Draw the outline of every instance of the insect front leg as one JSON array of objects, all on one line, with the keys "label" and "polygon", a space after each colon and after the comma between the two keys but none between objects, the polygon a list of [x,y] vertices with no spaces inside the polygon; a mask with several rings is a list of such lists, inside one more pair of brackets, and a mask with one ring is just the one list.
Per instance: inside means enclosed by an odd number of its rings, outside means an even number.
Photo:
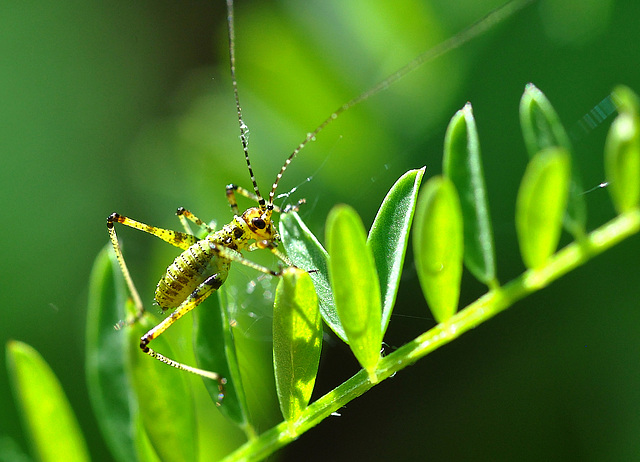
[{"label": "insect front leg", "polygon": [[[256,202],[260,203],[260,198],[254,193],[240,186],[233,184],[226,185],[226,195],[234,214],[238,215],[239,212],[235,195],[236,192],[241,195]],[[272,204],[274,212],[283,213],[287,213],[299,210],[299,206],[305,203],[305,198],[301,199],[294,205],[289,204],[283,209],[273,204]]]},{"label": "insect front leg", "polygon": [[149,347],[150,342],[158,337],[163,333],[176,321],[196,307],[219,288],[226,278],[226,274],[218,273],[209,277],[196,288],[183,303],[174,310],[173,313],[141,337],[140,346],[143,352],[160,361],[168,365],[218,382],[219,395],[218,396],[218,403],[221,402],[224,396],[224,385],[227,381],[217,373],[196,368],[180,363],[157,352]]},{"label": "insect front leg", "polygon": [[239,215],[239,211],[235,194],[236,192],[241,195],[250,199],[260,204],[261,197],[260,199],[255,193],[251,192],[240,186],[234,184],[230,184],[226,186],[226,196],[231,208],[234,215]]}]

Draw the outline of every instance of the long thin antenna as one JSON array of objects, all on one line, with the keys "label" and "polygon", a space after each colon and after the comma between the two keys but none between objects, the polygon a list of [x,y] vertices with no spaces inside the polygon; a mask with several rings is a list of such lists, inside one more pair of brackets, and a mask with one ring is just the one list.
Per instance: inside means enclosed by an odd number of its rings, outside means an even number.
[{"label": "long thin antenna", "polygon": [[[227,15],[228,27],[229,45],[230,67],[231,76],[240,130],[240,137],[245,155],[246,163],[248,168],[255,193],[258,198],[258,202],[262,210],[266,208],[265,201],[260,193],[252,168],[248,151],[248,144],[247,127],[243,120],[241,107],[239,102],[238,89],[235,71],[235,34],[234,23],[233,0],[227,0]],[[273,203],[270,199],[269,204]]]},{"label": "long thin antenna", "polygon": [[268,203],[273,203],[276,189],[283,174],[295,156],[328,125],[344,112],[385,89],[420,66],[452,50],[456,49],[485,32],[536,0],[512,0],[491,12],[461,32],[431,48],[419,55],[406,65],[402,67],[368,90],[344,104],[335,111],[314,130],[308,133],[306,137],[295,149],[286,160],[274,182],[269,196]]}]

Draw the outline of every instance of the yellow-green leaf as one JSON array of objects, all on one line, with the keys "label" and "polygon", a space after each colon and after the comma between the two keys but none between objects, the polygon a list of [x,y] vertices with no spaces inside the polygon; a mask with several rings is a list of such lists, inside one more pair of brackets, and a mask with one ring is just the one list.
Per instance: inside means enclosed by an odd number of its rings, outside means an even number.
[{"label": "yellow-green leaf", "polygon": [[329,258],[329,274],[338,316],[346,334],[351,349],[361,365],[368,373],[371,381],[376,382],[375,370],[379,360],[382,339],[381,318],[381,299],[379,283],[374,258],[370,249],[366,243],[366,232],[359,215],[348,205],[338,205],[332,209],[328,217],[326,229]]},{"label": "yellow-green leaf", "polygon": [[628,112],[622,112],[614,121],[608,135],[605,147],[605,169],[607,180],[609,184],[609,191],[616,210],[621,214],[639,205],[640,201],[640,120],[638,116]]},{"label": "yellow-green leaf", "polygon": [[636,93],[628,87],[623,85],[619,85],[614,88],[611,94],[613,100],[619,113],[629,113],[637,116],[640,112],[640,99]]},{"label": "yellow-green leaf", "polygon": [[312,280],[306,271],[293,267],[285,269],[276,290],[273,318],[273,355],[276,384],[281,411],[287,421],[295,421],[307,406],[311,397],[317,373],[322,343],[322,320],[318,306],[318,300]]},{"label": "yellow-green leaf", "polygon": [[418,199],[413,238],[414,253],[419,281],[428,304],[435,319],[442,323],[456,313],[458,304],[463,263],[463,249],[464,245],[462,213],[459,199],[454,184],[447,177],[434,177],[427,182]]},{"label": "yellow-green leaf", "polygon": [[[539,152],[548,148],[563,148],[570,156],[572,151],[569,138],[555,110],[542,91],[529,82],[526,87],[520,103],[520,117],[523,135],[528,152],[531,158]],[[587,213],[577,162],[570,162],[572,168],[568,201],[564,218],[564,224],[567,230],[578,239],[584,235]]]},{"label": "yellow-green leaf", "polygon": [[555,251],[559,240],[562,227],[562,219],[565,212],[569,192],[570,176],[570,158],[568,152],[562,148],[550,148],[537,153],[528,165],[519,189],[516,206],[516,225],[522,257],[525,264],[528,268],[537,268],[544,264]]},{"label": "yellow-green leaf", "polygon": [[21,342],[12,341],[7,344],[7,359],[12,387],[36,458],[44,462],[71,462],[90,461],[87,447],[72,409],[58,380],[48,365],[35,349]]}]

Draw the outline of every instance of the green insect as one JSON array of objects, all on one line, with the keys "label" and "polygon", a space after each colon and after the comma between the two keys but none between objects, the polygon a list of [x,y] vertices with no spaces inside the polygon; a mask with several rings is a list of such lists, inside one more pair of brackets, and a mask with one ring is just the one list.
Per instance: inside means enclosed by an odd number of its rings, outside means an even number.
[{"label": "green insect", "polygon": [[[280,239],[275,226],[273,213],[284,213],[297,210],[301,203],[281,209],[274,204],[275,194],[282,176],[295,156],[329,124],[345,111],[386,88],[423,63],[459,46],[485,31],[502,18],[521,8],[532,0],[515,0],[498,9],[466,30],[421,55],[377,85],[341,106],[304,139],[286,159],[278,174],[266,199],[261,195],[251,166],[247,143],[248,131],[243,121],[235,73],[235,42],[233,0],[227,0],[230,68],[242,144],[245,158],[253,187],[253,192],[232,184],[227,186],[226,195],[234,215],[233,220],[217,232],[188,210],[180,207],[176,212],[184,228],[184,232],[154,227],[114,212],[107,219],[107,229],[118,261],[136,308],[136,315],[130,320],[118,323],[117,328],[135,323],[144,315],[145,309],[128,269],[119,243],[114,224],[119,223],[151,234],[183,250],[175,259],[157,285],[154,299],[163,311],[173,310],[171,314],[140,338],[140,347],[143,352],[168,365],[218,382],[219,402],[223,399],[226,379],[217,373],[200,369],[183,364],[161,354],[150,348],[150,343],[168,329],[173,323],[199,305],[225,282],[232,262],[236,262],[273,276],[280,276],[282,273],[257,264],[243,257],[241,252],[262,249],[269,250],[287,266],[293,266],[292,262],[278,250]],[[246,210],[240,215],[236,200],[236,193],[255,201],[257,205]],[[208,234],[200,240],[190,232],[189,221],[203,228]]]}]

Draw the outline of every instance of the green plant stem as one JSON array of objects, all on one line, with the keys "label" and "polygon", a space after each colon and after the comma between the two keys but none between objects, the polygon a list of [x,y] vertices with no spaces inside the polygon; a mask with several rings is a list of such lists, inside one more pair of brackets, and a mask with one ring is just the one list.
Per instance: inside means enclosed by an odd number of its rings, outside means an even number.
[{"label": "green plant stem", "polygon": [[[617,217],[589,234],[582,241],[572,243],[555,254],[540,268],[528,271],[505,285],[492,290],[443,323],[439,324],[387,356],[381,359],[375,372],[377,384],[441,346],[450,342],[462,334],[493,317],[527,295],[543,288],[552,282],[628,237],[640,231],[640,209],[636,208]],[[283,422],[262,434],[257,438],[249,441],[227,457],[225,461],[246,460],[260,460],[296,439],[305,432],[375,385],[369,381],[367,371],[361,370],[342,384],[310,405],[297,420],[290,422]]]}]

